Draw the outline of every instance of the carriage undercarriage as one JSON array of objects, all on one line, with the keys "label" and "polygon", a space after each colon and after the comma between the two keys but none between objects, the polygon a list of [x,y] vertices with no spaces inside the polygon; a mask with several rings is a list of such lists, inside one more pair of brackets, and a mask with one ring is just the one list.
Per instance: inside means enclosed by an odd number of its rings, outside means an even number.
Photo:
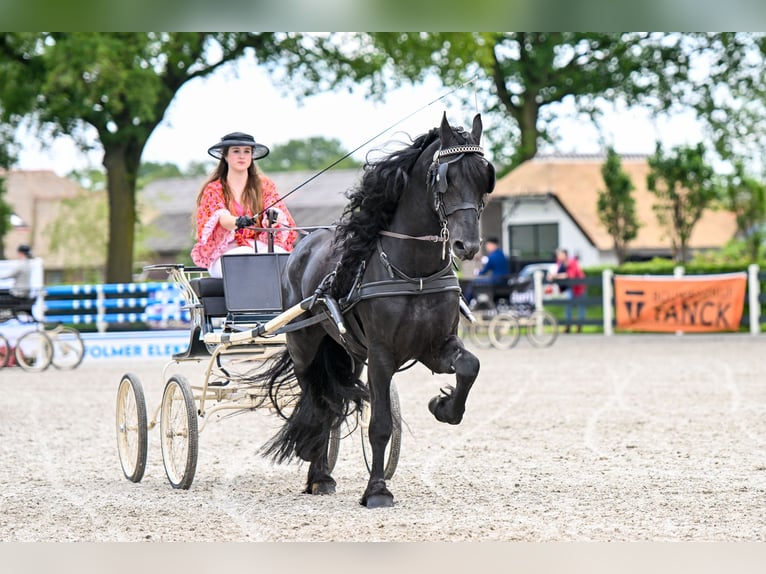
[{"label": "carriage undercarriage", "polygon": [[[116,426],[119,458],[125,478],[133,482],[141,482],[145,472],[148,452],[148,432],[159,425],[162,457],[167,479],[175,489],[189,489],[194,479],[198,460],[199,436],[211,422],[219,422],[235,414],[264,409],[284,415],[290,411],[301,392],[296,384],[293,393],[281,393],[276,409],[257,387],[248,382],[271,358],[285,350],[287,325],[305,313],[306,309],[298,305],[282,312],[277,285],[255,292],[251,289],[244,298],[233,289],[225,290],[224,280],[209,279],[203,269],[171,264],[150,267],[166,271],[181,289],[192,318],[188,348],[174,356],[162,369],[162,379],[165,384],[161,402],[152,412],[148,412],[143,386],[135,373],[125,373],[118,386]],[[364,459],[369,470],[371,466],[371,450],[368,435],[370,409],[366,402],[355,419],[331,430],[327,453],[329,472],[333,469],[337,461],[342,433],[351,434],[357,427],[361,436]],[[279,278],[280,254],[264,253],[227,258],[230,268],[236,267],[237,283],[250,276]],[[398,461],[401,437],[400,409],[396,387],[392,384],[391,398],[394,427],[386,458],[386,479],[393,477]],[[171,372],[175,366],[191,362],[204,365],[201,382],[190,382],[186,375]]]}]

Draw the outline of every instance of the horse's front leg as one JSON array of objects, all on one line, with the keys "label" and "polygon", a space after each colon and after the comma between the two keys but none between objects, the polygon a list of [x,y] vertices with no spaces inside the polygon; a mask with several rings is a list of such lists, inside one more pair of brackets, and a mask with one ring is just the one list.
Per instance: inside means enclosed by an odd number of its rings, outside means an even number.
[{"label": "horse's front leg", "polygon": [[478,375],[480,363],[477,357],[465,349],[461,340],[455,336],[451,336],[442,347],[439,352],[429,359],[421,361],[435,373],[454,373],[456,377],[456,386],[443,388],[441,394],[431,399],[428,406],[430,411],[438,421],[453,424],[459,424],[462,420],[468,395],[473,384]]},{"label": "horse's front leg", "polygon": [[393,427],[390,402],[390,383],[395,369],[392,358],[377,355],[370,358],[368,364],[368,383],[370,394],[370,420],[368,434],[372,452],[372,462],[368,484],[360,502],[368,508],[392,507],[394,503],[393,495],[386,486],[384,476],[385,450],[391,436]]}]

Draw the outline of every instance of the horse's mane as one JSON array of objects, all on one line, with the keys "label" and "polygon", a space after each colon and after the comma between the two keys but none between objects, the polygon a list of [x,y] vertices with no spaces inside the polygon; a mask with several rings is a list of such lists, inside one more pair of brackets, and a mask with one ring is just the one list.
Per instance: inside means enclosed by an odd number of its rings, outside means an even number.
[{"label": "horse's mane", "polygon": [[376,162],[369,161],[365,164],[360,182],[348,192],[347,196],[349,200],[342,214],[335,233],[334,248],[342,253],[339,261],[333,286],[333,296],[339,298],[347,295],[352,286],[360,265],[367,260],[375,248],[379,232],[387,228],[391,221],[402,192],[408,184],[412,169],[422,152],[439,137],[439,128],[435,128],[418,137],[407,147],[392,153]]}]

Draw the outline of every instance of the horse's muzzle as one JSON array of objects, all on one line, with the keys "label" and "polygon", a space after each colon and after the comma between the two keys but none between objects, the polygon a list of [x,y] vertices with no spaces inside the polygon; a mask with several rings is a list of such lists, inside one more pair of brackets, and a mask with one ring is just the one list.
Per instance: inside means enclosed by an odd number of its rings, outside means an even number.
[{"label": "horse's muzzle", "polygon": [[453,253],[462,260],[469,260],[473,258],[479,250],[481,244],[477,241],[475,242],[471,241],[455,240],[452,246]]}]

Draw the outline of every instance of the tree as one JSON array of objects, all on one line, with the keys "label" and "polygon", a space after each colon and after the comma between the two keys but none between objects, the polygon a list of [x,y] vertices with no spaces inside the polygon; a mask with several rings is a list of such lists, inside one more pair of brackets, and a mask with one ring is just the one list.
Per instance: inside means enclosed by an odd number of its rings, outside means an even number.
[{"label": "tree", "polygon": [[606,189],[598,193],[597,208],[600,219],[613,240],[615,252],[620,265],[625,261],[628,242],[636,238],[640,225],[636,212],[636,202],[631,193],[635,188],[628,174],[622,171],[620,156],[610,147],[607,151],[607,158],[601,170]]},{"label": "tree", "polygon": [[[4,197],[6,192],[4,173],[0,173],[0,259],[5,259],[5,236],[11,228],[11,216],[13,211],[10,205],[6,202]],[[6,171],[13,164],[14,160],[10,142],[10,137],[7,131],[7,127],[0,125],[0,171]]]},{"label": "tree", "polygon": [[727,207],[735,213],[738,232],[745,242],[749,256],[752,261],[758,260],[761,247],[766,237],[766,185],[762,182],[748,176],[742,163],[737,164],[735,172],[729,176],[726,187],[726,197]]},{"label": "tree", "polygon": [[688,244],[694,227],[701,217],[705,209],[709,207],[719,194],[714,179],[714,171],[705,161],[705,148],[702,142],[693,147],[687,146],[679,146],[666,155],[658,142],[654,155],[648,159],[650,171],[647,177],[647,184],[650,191],[656,195],[658,202],[653,206],[658,220],[669,232],[675,260],[684,264],[688,259]]},{"label": "tree", "polygon": [[[433,72],[448,86],[458,86],[476,77],[467,104],[474,106],[474,97],[482,99],[481,108],[499,116],[491,135],[495,160],[508,157],[512,166],[535,156],[540,142],[552,139],[551,123],[555,116],[555,106],[572,97],[587,113],[596,113],[601,100],[613,101],[622,98],[628,103],[649,102],[657,111],[671,107],[679,84],[687,78],[689,56],[683,45],[681,34],[545,32],[491,33],[396,33],[371,33],[372,45],[394,70],[414,82]],[[366,73],[378,78],[378,90],[386,87],[386,80],[374,68]],[[503,121],[510,115],[512,122]]]},{"label": "tree", "polygon": [[0,121],[17,123],[30,118],[42,129],[50,129],[55,134],[69,134],[83,142],[94,130],[103,149],[103,165],[106,171],[109,203],[109,234],[106,280],[111,283],[131,281],[137,217],[135,193],[141,157],[144,146],[177,92],[188,81],[205,76],[248,53],[253,53],[259,64],[269,66],[271,71],[280,63],[294,74],[304,71],[307,78],[321,77],[325,68],[323,44],[330,39],[290,33],[112,33],[75,32],[71,33],[0,33]]},{"label": "tree", "polygon": [[[290,140],[286,143],[273,146],[268,156],[258,161],[259,166],[266,172],[275,171],[297,171],[302,170],[317,171],[327,167],[345,156],[347,152],[343,150],[340,141],[336,139],[328,139],[321,137],[314,137],[303,140]],[[336,164],[339,169],[359,167],[360,163],[350,157],[346,158]]]}]

